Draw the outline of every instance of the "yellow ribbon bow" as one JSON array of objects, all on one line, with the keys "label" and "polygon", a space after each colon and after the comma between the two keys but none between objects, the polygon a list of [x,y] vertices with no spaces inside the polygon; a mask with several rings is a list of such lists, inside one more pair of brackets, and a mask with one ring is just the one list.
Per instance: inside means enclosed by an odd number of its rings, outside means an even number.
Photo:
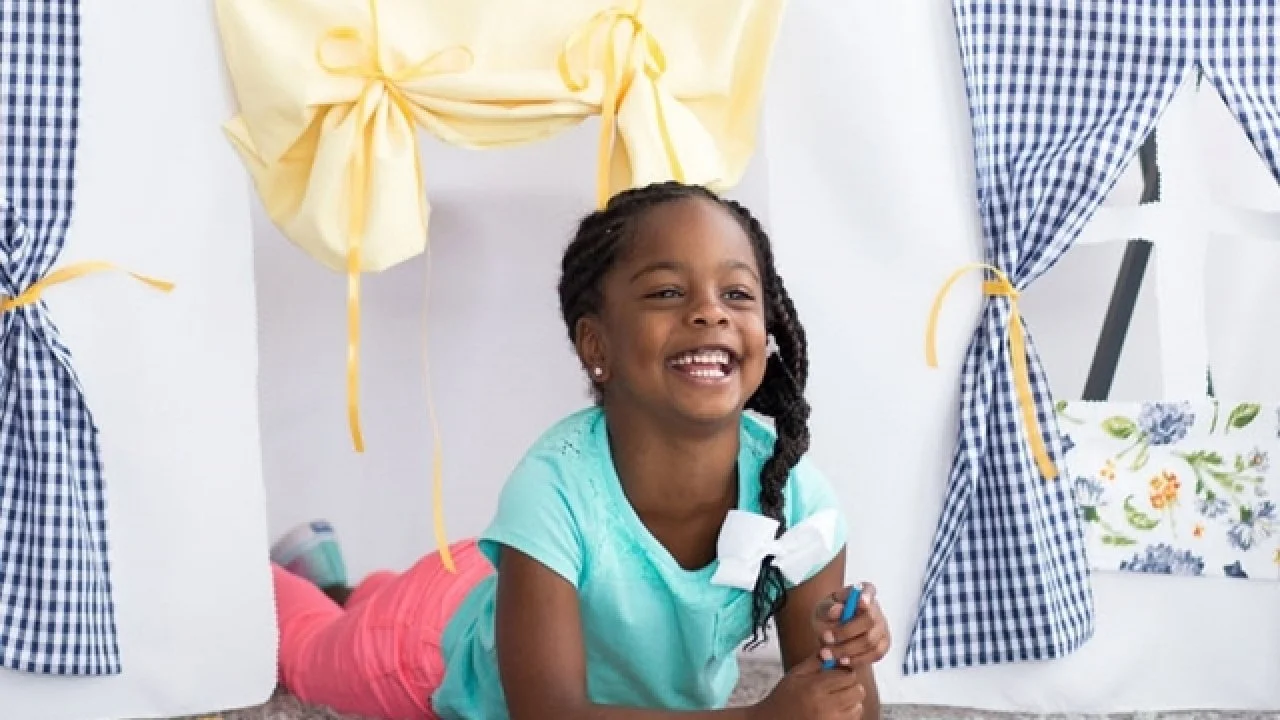
[{"label": "yellow ribbon bow", "polygon": [[953,273],[938,292],[931,309],[926,332],[926,361],[929,367],[937,369],[936,331],[942,306],[953,285],[967,273],[979,269],[990,272],[996,279],[984,281],[983,292],[988,297],[1003,297],[1008,299],[1010,306],[1008,341],[1011,357],[1014,386],[1031,450],[1039,471],[1046,480],[1057,479],[1058,472],[1046,448],[1037,415],[1028,367],[1024,325],[1017,302],[1020,295],[1005,273],[998,268],[984,263],[974,263],[963,266]]},{"label": "yellow ribbon bow", "polygon": [[[376,0],[369,0],[373,31],[367,38],[356,28],[348,26],[333,28],[322,37],[316,48],[316,62],[328,72],[336,75],[364,79],[364,87],[350,109],[357,125],[358,142],[349,162],[347,180],[349,196],[348,236],[349,242],[346,258],[346,271],[348,282],[347,312],[348,335],[347,370],[348,415],[353,445],[358,453],[365,451],[359,413],[360,276],[362,267],[362,242],[368,220],[369,199],[371,192],[371,125],[385,96],[400,111],[410,128],[415,127],[412,105],[398,84],[440,71],[439,66],[452,57],[462,57],[465,62],[470,63],[470,53],[464,48],[456,47],[443,50],[418,63],[389,73],[384,64],[379,32]],[[330,64],[325,57],[326,45],[334,42],[355,42],[362,51],[358,62],[345,65]],[[415,147],[414,157],[419,197],[424,197],[420,159]],[[426,226],[425,209],[420,220]]]},{"label": "yellow ribbon bow", "polygon": [[[644,3],[640,0],[633,12],[614,7],[597,13],[566,40],[558,59],[559,74],[566,88],[575,93],[587,89],[592,45],[603,32],[601,40],[605,45],[601,71],[604,85],[600,102],[601,124],[597,162],[597,207],[604,208],[610,197],[610,171],[616,137],[616,120],[623,101],[632,87],[641,68],[649,81],[656,84],[667,71],[666,56],[657,40],[639,17]],[[686,178],[666,116],[660,93],[655,93],[656,117],[665,152],[675,180],[685,182]],[[571,57],[580,46],[587,54],[589,67],[579,74],[573,73]],[[620,65],[617,36],[619,30],[627,31],[625,59]]]},{"label": "yellow ribbon bow", "polygon": [[173,283],[152,278],[125,270],[113,264],[102,261],[86,261],[66,266],[53,271],[40,280],[32,284],[24,291],[12,298],[6,297],[0,300],[0,313],[4,313],[39,302],[45,291],[51,287],[95,273],[113,271],[125,273],[134,279],[162,292],[170,292],[174,287]]},{"label": "yellow ribbon bow", "polygon": [[[369,205],[372,192],[372,124],[381,112],[387,112],[382,102],[387,99],[401,114],[412,134],[417,129],[412,104],[399,84],[442,72],[456,72],[474,62],[470,50],[460,46],[446,48],[416,63],[392,72],[385,67],[379,24],[377,0],[369,0],[371,31],[368,36],[352,26],[334,27],[322,36],[316,47],[316,61],[326,71],[334,75],[363,79],[364,87],[348,109],[356,124],[357,141],[348,166],[347,182],[349,195],[348,246],[346,255],[347,295],[347,393],[349,425],[354,448],[358,453],[365,450],[359,410],[360,280],[362,265],[362,244],[369,217]],[[445,567],[453,573],[454,565],[447,541],[442,504],[442,448],[433,410],[430,415],[433,433],[433,491],[436,541]],[[359,61],[345,65],[328,62],[325,51],[333,43],[355,43],[359,51]],[[425,200],[420,157],[416,146],[413,153],[419,198]],[[420,219],[424,230],[427,222],[425,207],[420,204]]]}]

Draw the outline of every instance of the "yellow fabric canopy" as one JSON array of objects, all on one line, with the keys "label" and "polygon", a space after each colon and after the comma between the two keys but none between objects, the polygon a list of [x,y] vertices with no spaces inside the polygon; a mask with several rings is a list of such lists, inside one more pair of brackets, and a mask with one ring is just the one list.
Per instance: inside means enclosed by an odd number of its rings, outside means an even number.
[{"label": "yellow fabric canopy", "polygon": [[[727,190],[740,179],[754,149],[763,84],[785,0],[216,0],[226,61],[240,109],[225,129],[248,167],[268,214],[285,235],[320,262],[348,274],[348,412],[355,449],[364,450],[358,410],[360,273],[381,271],[425,251],[429,211],[417,144],[418,125],[453,145],[483,150],[540,141],[595,115],[602,117],[596,199],[602,205],[616,191],[671,179]],[[439,433],[434,460],[437,540],[449,566],[440,508]]]},{"label": "yellow fabric canopy", "polygon": [[[217,0],[225,56],[240,109],[226,129],[249,168],[271,218],[291,240],[332,269],[347,269],[352,229],[362,232],[359,270],[375,273],[416,255],[425,249],[427,207],[418,167],[415,124],[458,146],[484,149],[539,141],[597,114],[617,120],[603,131],[620,141],[604,146],[602,198],[625,188],[673,178],[723,189],[737,183],[754,149],[762,87],[784,0],[646,0],[642,3],[597,0]],[[353,207],[356,191],[364,196],[364,208]],[[353,228],[352,214],[361,214],[362,227]]]}]

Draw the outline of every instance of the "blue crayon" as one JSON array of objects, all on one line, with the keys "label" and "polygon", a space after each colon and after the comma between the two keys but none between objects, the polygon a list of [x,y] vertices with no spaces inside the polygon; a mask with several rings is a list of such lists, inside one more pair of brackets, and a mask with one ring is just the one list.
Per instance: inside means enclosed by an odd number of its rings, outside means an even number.
[{"label": "blue crayon", "polygon": [[[840,624],[844,625],[848,623],[854,618],[861,593],[860,587],[856,586],[850,588],[849,594],[846,600],[840,620]],[[832,659],[824,662],[823,669],[834,669],[837,663],[834,657]]]}]

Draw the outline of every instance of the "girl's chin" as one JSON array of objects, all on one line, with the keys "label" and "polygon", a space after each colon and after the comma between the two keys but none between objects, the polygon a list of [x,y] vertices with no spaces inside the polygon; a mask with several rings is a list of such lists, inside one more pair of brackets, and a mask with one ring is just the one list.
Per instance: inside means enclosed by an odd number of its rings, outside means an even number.
[{"label": "girl's chin", "polygon": [[702,424],[716,424],[728,421],[737,421],[743,410],[745,403],[741,398],[734,396],[713,399],[708,398],[695,401],[691,398],[684,398],[674,404],[673,409],[677,415],[693,423]]}]

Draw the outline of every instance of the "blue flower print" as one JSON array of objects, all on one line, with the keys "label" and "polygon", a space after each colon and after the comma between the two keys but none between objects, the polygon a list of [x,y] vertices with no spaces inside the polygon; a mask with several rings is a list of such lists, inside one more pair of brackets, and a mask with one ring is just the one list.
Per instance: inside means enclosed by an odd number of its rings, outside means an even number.
[{"label": "blue flower print", "polygon": [[1277,508],[1274,502],[1268,500],[1249,506],[1243,506],[1239,508],[1240,519],[1233,523],[1227,534],[1229,543],[1238,550],[1247,551],[1251,549],[1257,541],[1266,539],[1275,533],[1278,519],[1277,514]]},{"label": "blue flower print", "polygon": [[1174,444],[1185,438],[1195,419],[1190,403],[1183,402],[1179,403],[1150,403],[1144,404],[1136,423],[1146,435],[1148,443],[1152,446],[1160,446]]},{"label": "blue flower print", "polygon": [[1178,551],[1168,544],[1160,543],[1146,548],[1145,553],[1134,555],[1132,559],[1120,562],[1120,570],[1133,572],[1174,575],[1197,576],[1203,574],[1204,560],[1186,550]]},{"label": "blue flower print", "polygon": [[1223,567],[1223,572],[1227,577],[1244,579],[1248,579],[1248,575],[1243,568],[1240,561],[1236,561]]},{"label": "blue flower print", "polygon": [[1068,453],[1077,446],[1069,434],[1061,434],[1062,451],[1064,455]]},{"label": "blue flower print", "polygon": [[1226,514],[1230,508],[1229,502],[1225,499],[1216,495],[1211,497],[1203,495],[1196,495],[1196,505],[1198,512],[1207,519],[1214,519],[1222,516]]},{"label": "blue flower print", "polygon": [[1246,463],[1246,468],[1253,471],[1265,474],[1270,470],[1269,453],[1255,447],[1244,459]]},{"label": "blue flower print", "polygon": [[1087,477],[1080,476],[1075,479],[1073,489],[1078,505],[1089,507],[1096,507],[1102,503],[1102,498],[1104,491],[1103,486],[1095,480]]}]

